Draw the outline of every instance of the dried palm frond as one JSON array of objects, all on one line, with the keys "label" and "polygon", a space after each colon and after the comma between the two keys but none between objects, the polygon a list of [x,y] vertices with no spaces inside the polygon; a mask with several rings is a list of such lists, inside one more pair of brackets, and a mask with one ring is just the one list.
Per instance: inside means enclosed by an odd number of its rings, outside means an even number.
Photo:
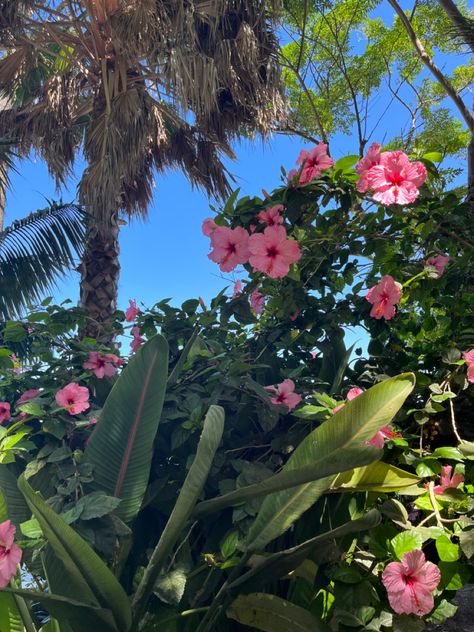
[{"label": "dried palm frond", "polygon": [[86,230],[86,213],[76,205],[53,205],[49,208],[38,211],[16,222],[0,233],[0,318],[5,319],[15,317],[30,304],[39,300],[56,285],[57,281],[68,271],[76,267],[82,254]]}]

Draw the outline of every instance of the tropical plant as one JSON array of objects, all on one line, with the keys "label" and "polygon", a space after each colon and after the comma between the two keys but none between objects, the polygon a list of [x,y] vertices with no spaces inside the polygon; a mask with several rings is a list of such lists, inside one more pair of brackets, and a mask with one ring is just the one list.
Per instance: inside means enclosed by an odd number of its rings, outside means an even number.
[{"label": "tropical plant", "polygon": [[210,194],[224,196],[230,189],[222,157],[232,157],[231,140],[242,133],[264,133],[282,113],[275,39],[268,3],[257,0],[217,3],[197,2],[120,2],[113,0],[62,2],[21,3],[13,11],[9,5],[1,8],[0,44],[7,52],[0,62],[0,89],[18,106],[0,114],[0,134],[15,142],[24,156],[33,149],[43,158],[59,183],[71,167],[77,151],[82,147],[87,164],[79,186],[79,199],[93,217],[81,266],[81,302],[91,320],[89,333],[96,335],[115,310],[117,294],[119,214],[145,217],[152,195],[154,172],[178,165],[192,182]]},{"label": "tropical plant", "polygon": [[78,205],[64,204],[52,204],[50,207],[30,214],[21,220],[16,221],[0,233],[0,319],[5,320],[18,315],[32,304],[37,302],[55,287],[56,282],[68,271],[76,267],[82,254],[86,232],[86,214]]}]

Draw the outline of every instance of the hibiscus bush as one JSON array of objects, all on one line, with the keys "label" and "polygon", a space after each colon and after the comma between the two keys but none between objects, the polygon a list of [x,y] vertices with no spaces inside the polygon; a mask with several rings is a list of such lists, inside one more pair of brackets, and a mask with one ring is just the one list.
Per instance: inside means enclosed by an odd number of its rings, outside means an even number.
[{"label": "hibiscus bush", "polygon": [[469,422],[474,374],[474,333],[470,325],[472,262],[467,205],[460,190],[444,192],[435,154],[413,157],[372,146],[362,160],[350,155],[334,163],[323,144],[302,153],[279,189],[256,198],[234,196],[202,226],[212,246],[209,256],[227,276],[230,285],[207,305],[202,299],[190,299],[177,308],[165,300],[148,307],[134,301],[113,322],[116,345],[110,349],[78,336],[85,318],[80,309],[46,301],[22,320],[2,324],[0,430],[0,586],[0,630],[48,629],[83,630],[275,630],[423,630],[426,622],[438,623],[454,614],[453,595],[472,578],[474,531],[472,492],[473,427]]}]

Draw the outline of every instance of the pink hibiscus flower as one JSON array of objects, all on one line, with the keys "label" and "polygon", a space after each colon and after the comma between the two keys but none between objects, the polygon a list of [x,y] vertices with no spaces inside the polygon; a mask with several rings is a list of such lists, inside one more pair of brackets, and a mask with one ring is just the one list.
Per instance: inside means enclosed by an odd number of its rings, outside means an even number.
[{"label": "pink hibiscus flower", "polygon": [[289,317],[291,321],[295,321],[301,313],[301,309],[299,309],[297,310],[289,316]]},{"label": "pink hibiscus flower", "polygon": [[233,290],[232,298],[236,298],[241,292],[242,288],[242,282],[243,281],[239,280],[235,282]]},{"label": "pink hibiscus flower", "polygon": [[203,222],[202,227],[202,231],[204,235],[210,237],[213,233],[217,227],[217,225],[213,219],[211,218],[206,218]]},{"label": "pink hibiscus flower", "polygon": [[132,342],[130,344],[131,350],[132,348],[132,353],[135,353],[137,349],[141,344],[145,342],[144,338],[140,336],[140,328],[137,326],[133,327],[132,327],[131,331],[133,338]]},{"label": "pink hibiscus flower", "polygon": [[281,204],[277,205],[273,206],[259,212],[257,216],[259,223],[264,223],[268,226],[272,226],[284,223],[284,218],[279,214],[284,210],[284,206]]},{"label": "pink hibiscus flower", "polygon": [[269,226],[261,233],[251,235],[249,241],[249,249],[250,253],[249,262],[254,269],[265,273],[272,278],[281,278],[288,274],[290,265],[300,259],[301,253],[298,243],[294,240],[288,238],[284,227],[280,226]]},{"label": "pink hibiscus flower", "polygon": [[0,424],[9,419],[10,419],[11,415],[10,408],[10,404],[7,402],[0,402]]},{"label": "pink hibiscus flower", "polygon": [[25,391],[16,402],[16,406],[18,406],[28,401],[37,397],[40,393],[40,389],[31,389],[26,391]]},{"label": "pink hibiscus flower", "polygon": [[246,230],[241,227],[233,229],[226,227],[217,227],[213,232],[211,238],[211,245],[213,249],[208,256],[209,259],[219,264],[221,271],[225,272],[229,272],[235,268],[238,264],[243,264],[248,261],[249,253],[249,235]]},{"label": "pink hibiscus flower", "polygon": [[323,143],[320,143],[310,150],[301,150],[301,151],[296,162],[297,165],[303,165],[303,167],[299,179],[299,185],[305,185],[321,175],[322,171],[331,167],[334,165],[334,161],[327,155],[327,144]]},{"label": "pink hibiscus flower", "polygon": [[434,487],[434,493],[438,495],[442,495],[445,490],[451,488],[456,488],[465,481],[464,476],[455,472],[451,477],[452,470],[452,466],[447,465],[447,466],[442,467],[440,475],[440,485]]},{"label": "pink hibiscus flower", "polygon": [[107,354],[103,355],[98,352],[91,351],[88,360],[83,364],[83,368],[93,370],[93,371],[97,378],[101,379],[105,377],[112,377],[116,372],[116,367],[115,365],[117,360],[121,362],[120,358],[113,354]]},{"label": "pink hibiscus flower", "polygon": [[265,304],[265,300],[264,295],[257,290],[254,290],[250,296],[250,307],[255,313],[257,315],[261,314],[263,310]]},{"label": "pink hibiscus flower", "polygon": [[360,186],[366,190],[370,189],[374,191],[373,198],[384,205],[413,203],[419,195],[419,187],[424,183],[427,177],[426,167],[420,162],[410,162],[408,156],[403,152],[397,151],[381,152],[378,164],[373,166],[366,172]]},{"label": "pink hibiscus flower", "polygon": [[0,588],[7,586],[11,579],[16,573],[17,568],[22,556],[22,551],[14,542],[14,535],[16,530],[15,526],[12,525],[10,519],[0,523]]},{"label": "pink hibiscus flower", "polygon": [[90,407],[89,401],[89,391],[87,387],[80,386],[76,383],[71,383],[59,390],[56,394],[55,399],[58,406],[65,408],[71,415],[75,415],[85,411]]},{"label": "pink hibiscus flower", "polygon": [[395,314],[395,306],[400,300],[402,293],[401,285],[395,281],[391,275],[384,275],[376,286],[369,289],[366,295],[366,299],[373,305],[369,316],[379,319],[383,318],[389,321]]},{"label": "pink hibiscus flower", "polygon": [[129,306],[126,311],[125,314],[125,318],[126,322],[133,322],[136,318],[141,312],[141,311],[138,307],[137,309],[136,301],[131,299],[129,299]]},{"label": "pink hibiscus flower", "polygon": [[302,397],[294,392],[295,384],[291,379],[287,378],[281,383],[275,386],[268,386],[264,388],[275,392],[275,396],[271,398],[271,403],[278,405],[285,405],[288,409],[289,412],[295,408],[299,403],[301,401]]},{"label": "pink hibiscus flower", "polygon": [[355,168],[356,173],[360,176],[356,187],[359,192],[366,192],[370,187],[366,177],[366,175],[370,168],[380,163],[380,149],[381,145],[378,143],[373,143],[369,148],[366,155],[358,162]]},{"label": "pink hibiscus flower", "polygon": [[428,614],[434,607],[433,591],[437,588],[441,577],[440,571],[436,565],[426,561],[424,553],[420,550],[414,550],[403,555],[401,562],[392,562],[387,565],[382,575],[382,581],[387,591],[390,606],[397,614],[413,614],[420,616]]},{"label": "pink hibiscus flower", "polygon": [[474,383],[474,348],[469,351],[464,353],[463,352],[463,357],[466,363],[467,367],[467,378],[469,382]]},{"label": "pink hibiscus flower", "polygon": [[436,255],[427,259],[425,262],[427,266],[431,266],[435,268],[437,273],[437,278],[439,278],[444,274],[444,270],[450,259],[449,256],[440,255]]},{"label": "pink hibiscus flower", "polygon": [[368,442],[366,443],[376,448],[381,449],[385,446],[384,445],[385,439],[389,439],[402,436],[401,434],[393,431],[390,426],[385,426],[376,433]]},{"label": "pink hibiscus flower", "polygon": [[[352,387],[348,392],[346,397],[346,401],[351,401],[364,392],[364,389],[362,389],[358,387]],[[345,406],[345,403],[341,403],[332,409],[332,414],[335,414]]]}]

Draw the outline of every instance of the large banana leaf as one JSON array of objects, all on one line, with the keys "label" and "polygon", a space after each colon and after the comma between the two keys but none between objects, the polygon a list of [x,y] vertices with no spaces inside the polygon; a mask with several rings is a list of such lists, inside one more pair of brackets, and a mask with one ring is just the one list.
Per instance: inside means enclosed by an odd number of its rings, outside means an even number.
[{"label": "large banana leaf", "polygon": [[339,474],[334,480],[330,486],[331,491],[373,491],[382,492],[397,491],[416,484],[421,480],[418,476],[389,464],[382,462],[372,463],[372,464]]},{"label": "large banana leaf", "polygon": [[[336,456],[339,451],[347,448],[360,446],[373,437],[377,431],[390,422],[414,387],[415,381],[413,374],[404,374],[379,383],[348,403],[330,419],[325,422],[304,439],[294,452],[284,467],[284,471],[294,470],[307,466],[323,457]],[[286,531],[321,495],[331,484],[334,477],[327,477],[294,488],[267,496],[254,522],[249,531],[245,545],[247,550],[253,550],[265,547],[268,543]]]},{"label": "large banana leaf", "polygon": [[[67,573],[68,591],[74,586],[77,601],[82,603],[84,607],[91,606],[100,610],[110,611],[112,615],[110,619],[118,631],[125,632],[129,629],[131,621],[131,609],[127,595],[117,580],[101,559],[81,537],[54,512],[44,501],[38,493],[34,492],[23,476],[18,481],[19,488],[24,495],[33,514],[40,524],[41,528],[53,551],[64,567]],[[105,622],[108,616],[107,612],[95,612],[101,617],[101,621]]]},{"label": "large banana leaf", "polygon": [[224,428],[224,410],[219,406],[211,405],[204,421],[203,429],[197,449],[196,455],[187,475],[169,519],[156,546],[142,580],[138,588],[133,602],[134,618],[139,621],[163,564],[172,550],[190,517],[207,479],[217,449],[221,441]]},{"label": "large banana leaf", "polygon": [[149,478],[152,456],[152,445],[156,435],[161,415],[168,373],[168,346],[166,340],[160,335],[156,335],[143,345],[133,357],[114,385],[105,403],[100,418],[85,452],[85,458],[94,465],[94,487],[121,499],[121,503],[114,512],[127,523],[133,520],[140,508]]},{"label": "large banana leaf", "polygon": [[331,632],[327,625],[314,617],[309,611],[292,603],[274,595],[263,593],[256,593],[247,595],[240,595],[229,607],[226,612],[226,616],[254,629],[266,632],[323,632]]},{"label": "large banana leaf", "polygon": [[14,599],[13,595],[6,592],[0,592],[0,632],[23,632],[24,628],[17,606]]},{"label": "large banana leaf", "polygon": [[31,513],[22,495],[19,491],[17,485],[17,480],[13,473],[8,468],[6,465],[0,465],[0,522],[9,519],[18,529],[20,524],[30,518]]},{"label": "large banana leaf", "polygon": [[371,463],[382,455],[382,450],[378,450],[370,446],[359,446],[342,449],[335,454],[324,456],[310,464],[294,470],[285,470],[258,483],[246,486],[224,495],[198,504],[194,513],[197,517],[226,507],[242,504],[254,498],[294,487],[344,471],[349,468],[352,476],[354,463],[360,466]]}]

